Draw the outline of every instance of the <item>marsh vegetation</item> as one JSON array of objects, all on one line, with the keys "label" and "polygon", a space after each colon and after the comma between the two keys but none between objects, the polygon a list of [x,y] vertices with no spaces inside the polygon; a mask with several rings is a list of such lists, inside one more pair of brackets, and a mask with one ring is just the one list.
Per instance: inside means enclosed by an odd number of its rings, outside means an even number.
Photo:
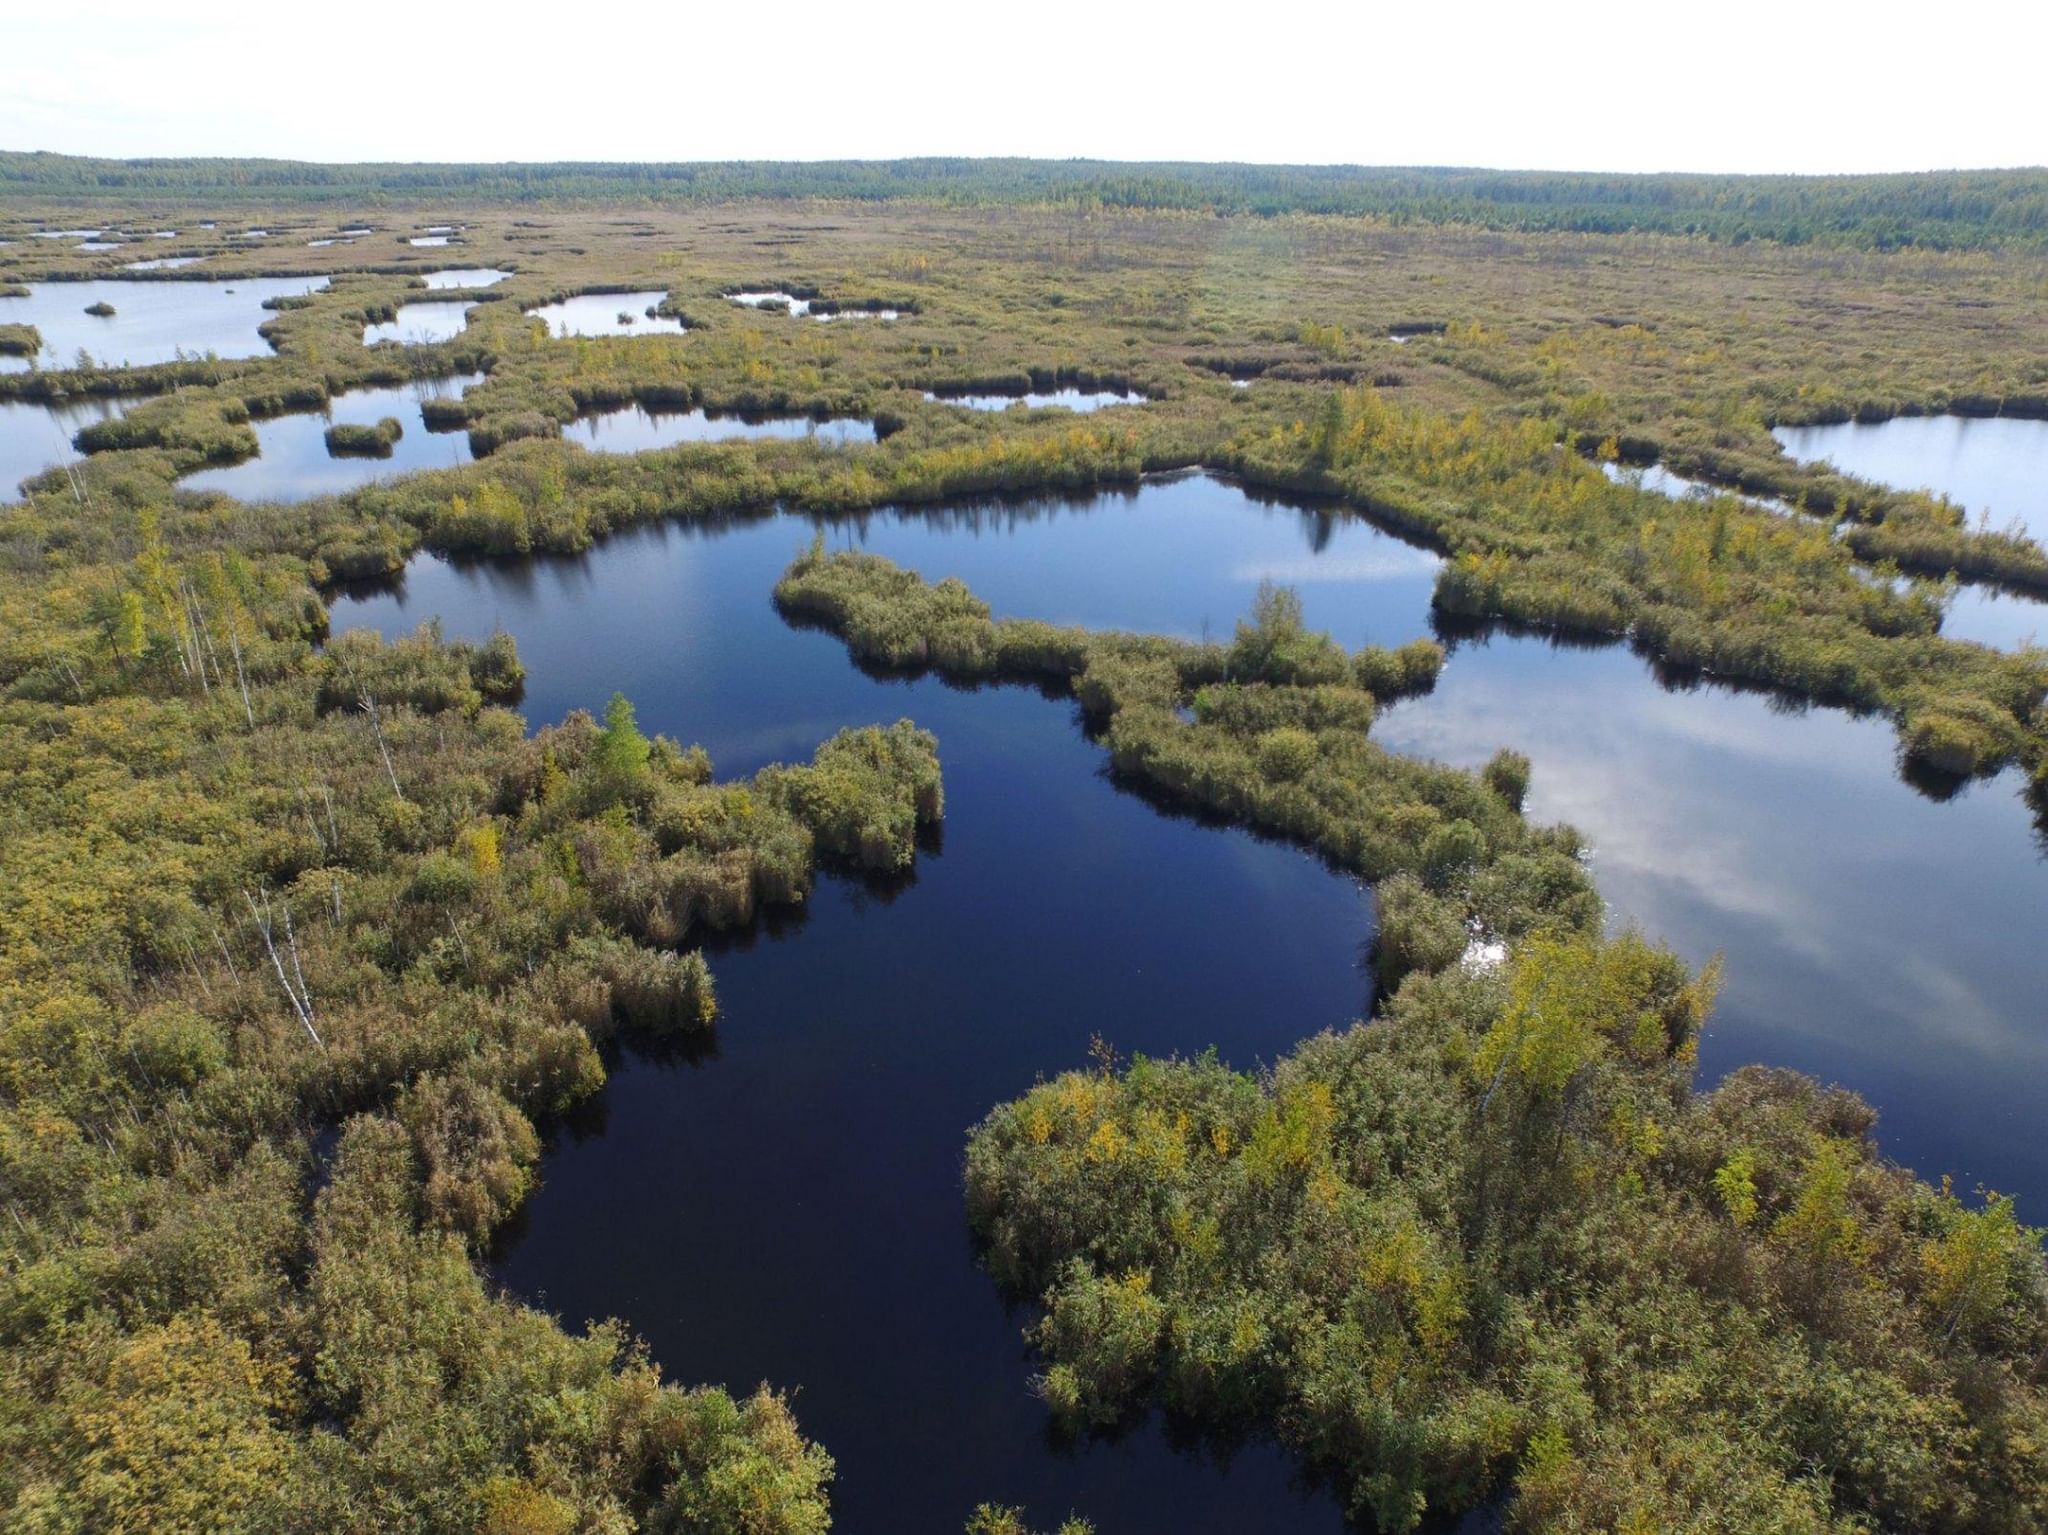
[{"label": "marsh vegetation", "polygon": [[[0,513],[0,807],[0,1148],[5,1184],[0,1508],[59,1527],[421,1528],[823,1528],[830,1503],[858,1527],[1016,1528],[1082,1509],[1112,1528],[1208,1518],[1310,1529],[1490,1505],[1526,1527],[2030,1528],[2047,1499],[2037,1201],[2039,868],[2022,780],[2048,799],[2047,659],[1954,638],[1986,581],[2048,591],[2048,554],[1942,478],[1785,453],[1797,428],[1949,411],[2002,423],[2046,410],[2038,175],[1787,183],[1595,178],[981,165],[923,201],[936,167],[556,168],[506,190],[474,169],[98,165],[7,154],[0,430],[43,433],[23,472],[84,450]],[[175,224],[210,278],[99,278],[88,223]],[[948,396],[1073,391],[1143,398],[1143,410],[961,410]],[[425,305],[413,243],[456,240],[458,293]],[[962,1247],[960,1135],[972,1123],[966,1201],[986,1276]],[[1173,1452],[1182,1427],[1245,1449],[1210,1461]],[[633,451],[583,451],[596,419]]]}]

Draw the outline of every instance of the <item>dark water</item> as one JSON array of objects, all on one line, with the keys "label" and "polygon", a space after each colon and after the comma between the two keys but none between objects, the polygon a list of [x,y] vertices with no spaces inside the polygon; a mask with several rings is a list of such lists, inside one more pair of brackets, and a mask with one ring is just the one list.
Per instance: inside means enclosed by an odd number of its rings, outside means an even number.
[{"label": "dark water", "polygon": [[[708,745],[723,774],[805,754],[837,726],[909,715],[939,734],[949,793],[944,847],[893,900],[827,882],[797,930],[712,957],[724,1008],[715,1057],[692,1064],[628,1061],[605,1096],[603,1134],[566,1135],[498,1272],[511,1288],[577,1320],[619,1314],[645,1335],[673,1378],[794,1386],[802,1422],[840,1457],[839,1526],[849,1531],[952,1530],[977,1500],[1023,1502],[1041,1525],[1076,1509],[1109,1530],[1336,1529],[1335,1502],[1291,1491],[1285,1458],[1255,1446],[1226,1466],[1172,1448],[1156,1423],[1115,1445],[1049,1446],[1016,1328],[970,1260],[958,1188],[963,1133],[988,1107],[1081,1058],[1094,1032],[1126,1051],[1218,1050],[1246,1066],[1364,1008],[1370,902],[1354,885],[1288,848],[1166,815],[1112,785],[1067,704],[1029,691],[873,681],[850,665],[839,642],[781,624],[768,591],[812,525],[786,515],[716,529],[640,531],[576,561],[461,567],[416,560],[402,595],[336,604],[335,622],[400,631],[434,615],[460,636],[510,629],[530,670],[529,717],[543,721],[625,689],[649,726]],[[1385,744],[1472,764],[1510,743],[1534,758],[1533,813],[1585,828],[1616,923],[1634,921],[1698,959],[1725,948],[1730,980],[1704,1052],[1705,1075],[1758,1058],[1850,1083],[1879,1103],[1889,1148],[1924,1171],[1990,1181],[2044,1208],[2042,1005],[2048,962],[2038,937],[2048,891],[2027,818],[2009,784],[1980,785],[1938,804],[1898,780],[1887,726],[1719,688],[1670,691],[1631,653],[1499,636],[1459,642],[1435,694],[1391,709],[1375,730]],[[1271,504],[1204,477],[1123,494],[831,525],[827,535],[969,583],[1001,612],[1194,636],[1226,635],[1262,576],[1298,585],[1310,620],[1353,646],[1423,634],[1435,560],[1351,516]]]},{"label": "dark water", "polygon": [[[1845,473],[1902,489],[1924,489],[1947,497],[1965,510],[1973,523],[1982,518],[1994,529],[2017,523],[2038,542],[2048,542],[2048,421],[1944,416],[1898,417],[1882,422],[1774,428],[1773,435],[1791,456],[1804,461],[1826,460]],[[2039,599],[1973,583],[1959,590],[1943,626],[1944,634],[2009,650],[2033,639],[2048,641],[2048,606]]]},{"label": "dark water", "polygon": [[[317,495],[338,493],[378,480],[419,469],[448,467],[472,460],[466,431],[429,432],[420,405],[426,399],[460,394],[482,379],[482,374],[418,381],[406,386],[358,390],[332,398],[327,411],[299,413],[253,423],[260,446],[259,456],[236,464],[203,470],[180,481],[188,489],[221,491],[246,500],[298,501]],[[388,457],[331,455],[324,437],[329,425],[341,423],[373,425],[385,417],[398,418],[404,431]]]},{"label": "dark water", "polygon": [[407,303],[397,307],[392,320],[368,325],[363,332],[363,341],[367,345],[390,342],[412,345],[436,343],[453,339],[467,327],[469,310],[475,307],[475,301],[436,300]]},{"label": "dark water", "polygon": [[1139,393],[1116,390],[1089,391],[1070,387],[1048,391],[1017,394],[974,394],[950,395],[926,392],[925,399],[979,411],[1001,411],[1015,406],[1025,408],[1059,407],[1082,413],[1091,412],[1108,406],[1145,403],[1145,396]]},{"label": "dark water", "polygon": [[596,452],[631,453],[695,442],[714,442],[746,438],[811,438],[831,444],[874,442],[876,435],[873,423],[859,418],[816,419],[802,415],[756,417],[733,414],[708,413],[701,409],[684,412],[651,412],[635,404],[577,418],[564,427],[562,436]]},{"label": "dark water", "polygon": [[[240,278],[221,281],[154,281],[117,279],[32,283],[27,297],[0,298],[0,323],[30,323],[39,329],[45,346],[37,361],[44,368],[73,366],[81,349],[104,366],[136,366],[175,360],[180,354],[235,359],[268,355],[270,348],[257,329],[274,315],[261,306],[269,297],[305,295],[327,287],[327,277],[296,278]],[[85,308],[104,301],[117,311],[110,318],[84,314]]]},{"label": "dark water", "polygon": [[80,429],[97,421],[122,416],[134,400],[100,397],[60,406],[24,401],[0,401],[0,503],[18,500],[21,481],[44,470],[80,458],[71,440]]},{"label": "dark water", "polygon": [[544,321],[552,338],[682,334],[688,327],[675,317],[651,316],[646,312],[668,298],[665,289],[633,292],[579,295],[526,311],[529,316]]}]

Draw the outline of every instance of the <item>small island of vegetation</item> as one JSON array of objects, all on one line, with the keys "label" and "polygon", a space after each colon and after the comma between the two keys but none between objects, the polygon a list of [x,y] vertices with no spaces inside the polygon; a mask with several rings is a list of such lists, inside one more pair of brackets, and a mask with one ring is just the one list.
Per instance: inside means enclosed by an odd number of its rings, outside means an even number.
[{"label": "small island of vegetation", "polygon": [[336,456],[389,457],[403,434],[402,424],[395,418],[386,416],[374,424],[358,423],[337,423],[326,428],[324,439],[329,453]]}]

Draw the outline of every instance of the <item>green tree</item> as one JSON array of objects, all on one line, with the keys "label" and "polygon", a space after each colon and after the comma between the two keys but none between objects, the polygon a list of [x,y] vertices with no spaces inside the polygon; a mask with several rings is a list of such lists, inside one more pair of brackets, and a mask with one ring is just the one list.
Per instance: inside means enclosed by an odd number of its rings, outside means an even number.
[{"label": "green tree", "polygon": [[593,766],[608,788],[616,792],[624,792],[640,782],[646,776],[652,745],[637,725],[634,707],[623,693],[615,692],[605,707],[602,726],[592,754]]}]

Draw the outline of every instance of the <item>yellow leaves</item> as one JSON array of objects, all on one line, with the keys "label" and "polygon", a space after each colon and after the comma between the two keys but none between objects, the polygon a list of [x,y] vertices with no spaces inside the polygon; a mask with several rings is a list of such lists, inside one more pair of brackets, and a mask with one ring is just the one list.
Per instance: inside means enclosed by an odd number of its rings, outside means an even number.
[{"label": "yellow leaves", "polygon": [[1730,1219],[1738,1228],[1745,1227],[1755,1218],[1758,1202],[1758,1191],[1754,1180],[1755,1154],[1751,1147],[1742,1146],[1736,1148],[1716,1171],[1713,1177],[1715,1191]]},{"label": "yellow leaves", "polygon": [[1306,1191],[1308,1200],[1326,1213],[1334,1214],[1340,1209],[1347,1186],[1342,1178],[1325,1162],[1316,1166],[1310,1175]]},{"label": "yellow leaves", "polygon": [[469,863],[474,872],[481,877],[489,877],[498,873],[502,864],[501,835],[497,822],[484,820],[465,828],[456,838],[456,849]]},{"label": "yellow leaves", "polygon": [[478,1535],[568,1535],[577,1525],[577,1513],[573,1506],[525,1478],[500,1476],[488,1482],[484,1495],[484,1512],[478,1527]]},{"label": "yellow leaves", "polygon": [[2024,1268],[2035,1239],[2018,1224],[2012,1198],[1990,1193],[1982,1210],[1974,1212],[1964,1209],[1944,1191],[1944,1206],[1950,1220],[1946,1232],[1922,1245],[1921,1260],[1929,1276],[1928,1300],[1940,1319],[1946,1336],[1968,1334],[1991,1319],[2003,1303],[2014,1273]]},{"label": "yellow leaves", "polygon": [[1260,1116],[1246,1151],[1246,1167],[1253,1177],[1265,1179],[1304,1174],[1320,1159],[1328,1155],[1328,1139],[1335,1120],[1334,1098],[1327,1084],[1318,1080],[1284,1086],[1271,1106]]},{"label": "yellow leaves", "polygon": [[1054,1085],[1055,1101],[1065,1116],[1074,1123],[1092,1125],[1104,1108],[1106,1100],[1115,1093],[1114,1085],[1097,1076],[1077,1072],[1063,1075]]},{"label": "yellow leaves", "polygon": [[1817,1143],[1794,1204],[1775,1224],[1772,1236],[1816,1266],[1838,1258],[1856,1267],[1861,1261],[1867,1245],[1849,1202],[1856,1161],[1853,1149],[1840,1141],[1823,1137]]},{"label": "yellow leaves", "polygon": [[1362,1272],[1363,1281],[1373,1289],[1405,1296],[1418,1292],[1423,1282],[1426,1244],[1423,1234],[1411,1217],[1402,1221],[1376,1241],[1367,1255]]},{"label": "yellow leaves", "polygon": [[1233,1142],[1229,1125],[1219,1122],[1211,1126],[1208,1137],[1212,1150],[1218,1158],[1226,1159],[1232,1154]]},{"label": "yellow leaves", "polygon": [[1130,1144],[1130,1140],[1116,1120],[1106,1118],[1097,1124],[1086,1145],[1084,1156],[1088,1162],[1096,1164],[1114,1162],[1122,1156]]},{"label": "yellow leaves", "polygon": [[209,1317],[180,1317],[121,1343],[108,1365],[103,1396],[74,1416],[79,1451],[78,1493],[88,1526],[117,1535],[192,1535],[261,1524],[259,1511],[270,1504],[284,1480],[293,1446],[271,1419],[288,1406],[284,1374],[254,1357],[247,1343]]},{"label": "yellow leaves", "polygon": [[1221,1230],[1215,1216],[1195,1214],[1187,1205],[1176,1203],[1168,1214],[1168,1230],[1172,1241],[1186,1260],[1200,1271],[1212,1266],[1222,1250]]},{"label": "yellow leaves", "polygon": [[1185,1169],[1187,1158],[1185,1115],[1175,1122],[1156,1109],[1142,1107],[1135,1117],[1132,1127],[1133,1154],[1160,1178],[1173,1179]]},{"label": "yellow leaves", "polygon": [[1681,983],[1682,970],[1671,956],[1629,933],[1608,942],[1585,936],[1538,934],[1523,942],[1510,968],[1508,1004],[1482,1041],[1474,1061],[1477,1076],[1490,1082],[1511,1072],[1544,1097],[1557,1097],[1574,1077],[1616,1044],[1643,1064],[1656,1063],[1694,1037],[1718,987],[1718,962]]},{"label": "yellow leaves", "polygon": [[1330,356],[1336,356],[1344,350],[1348,337],[1342,326],[1333,324],[1327,325],[1305,320],[1298,329],[1298,338],[1302,344]]}]

